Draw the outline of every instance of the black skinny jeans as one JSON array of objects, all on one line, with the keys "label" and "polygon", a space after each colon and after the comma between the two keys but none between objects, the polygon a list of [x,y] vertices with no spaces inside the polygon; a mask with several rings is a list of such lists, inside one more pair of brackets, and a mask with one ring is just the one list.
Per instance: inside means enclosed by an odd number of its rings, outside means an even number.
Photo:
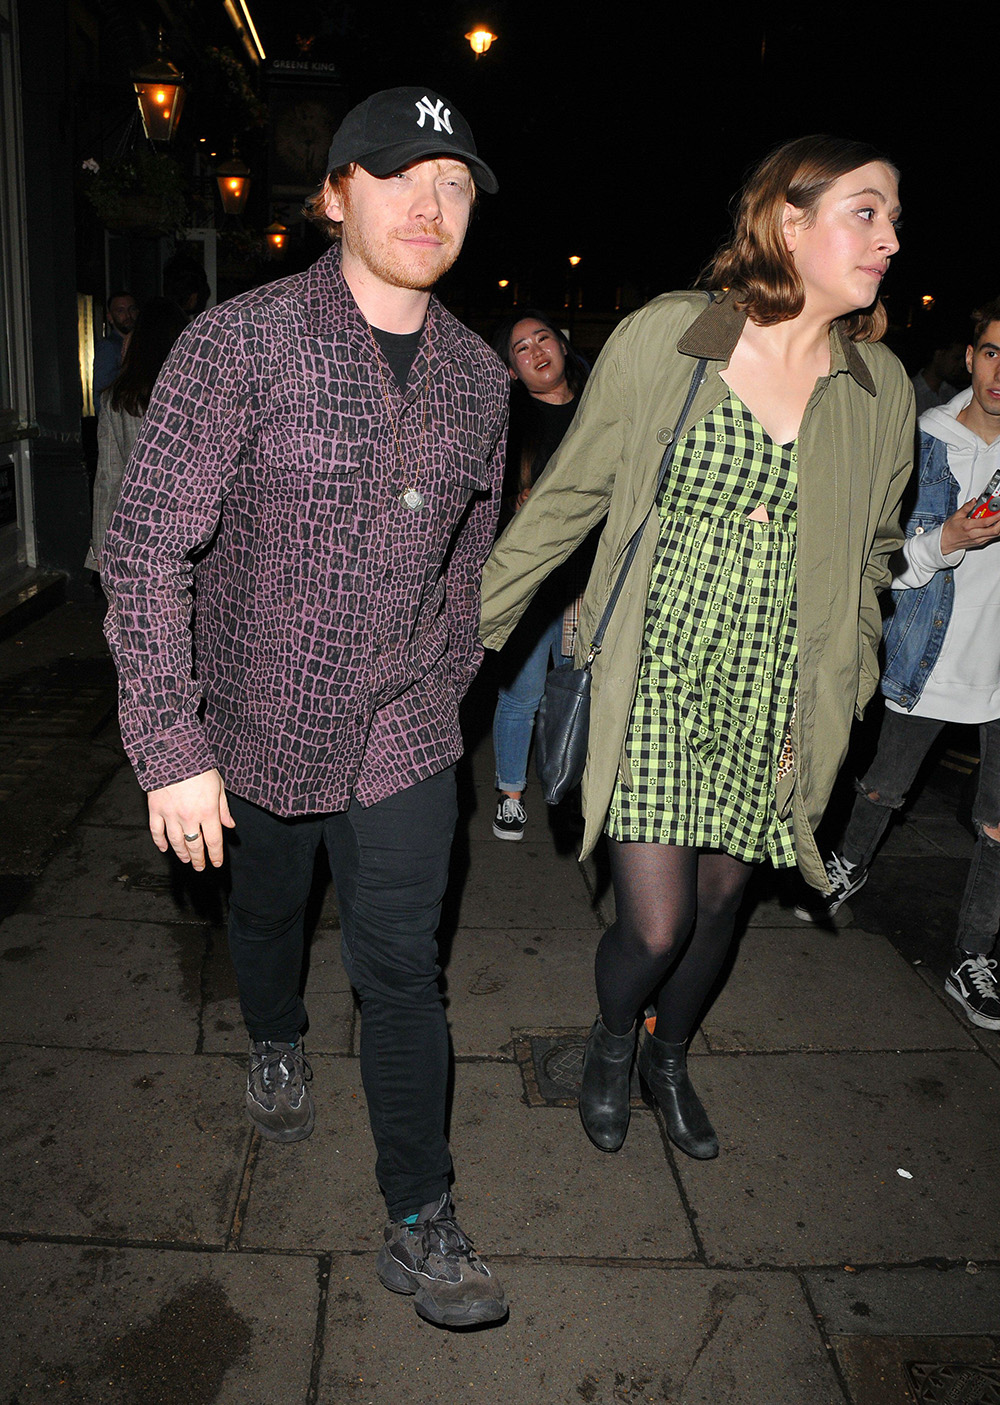
[{"label": "black skinny jeans", "polygon": [[319,843],[326,844],[340,909],[344,966],[361,1003],[361,1072],[377,1155],[376,1174],[392,1220],[398,1220],[436,1199],[450,1186],[451,1161],[444,1130],[450,1047],[440,988],[436,938],[457,814],[454,767],[365,809],[354,800],[346,812],[284,820],[235,796],[228,797],[237,827],[229,849],[232,874],[229,938],[243,1013],[251,1040],[295,1041],[307,1020],[300,989],[304,937],[303,918]]}]

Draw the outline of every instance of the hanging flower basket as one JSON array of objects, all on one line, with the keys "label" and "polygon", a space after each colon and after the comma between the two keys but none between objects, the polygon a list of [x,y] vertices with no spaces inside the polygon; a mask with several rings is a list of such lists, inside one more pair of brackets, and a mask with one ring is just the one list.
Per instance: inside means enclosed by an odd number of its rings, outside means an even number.
[{"label": "hanging flower basket", "polygon": [[189,190],[181,169],[171,157],[140,148],[126,156],[113,158],[99,166],[95,160],[84,161],[85,195],[108,230],[139,230],[167,234],[185,227],[188,221]]}]

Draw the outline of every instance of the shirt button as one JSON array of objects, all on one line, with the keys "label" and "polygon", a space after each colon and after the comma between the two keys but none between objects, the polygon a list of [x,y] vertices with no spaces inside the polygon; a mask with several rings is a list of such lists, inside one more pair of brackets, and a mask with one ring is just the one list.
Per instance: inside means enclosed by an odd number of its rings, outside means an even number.
[{"label": "shirt button", "polygon": [[657,433],[657,441],[664,446],[669,445],[673,439],[673,431],[668,428],[661,428]]},{"label": "shirt button", "polygon": [[356,724],[360,727],[364,726],[365,722],[365,717],[363,713],[360,712],[356,714]]}]

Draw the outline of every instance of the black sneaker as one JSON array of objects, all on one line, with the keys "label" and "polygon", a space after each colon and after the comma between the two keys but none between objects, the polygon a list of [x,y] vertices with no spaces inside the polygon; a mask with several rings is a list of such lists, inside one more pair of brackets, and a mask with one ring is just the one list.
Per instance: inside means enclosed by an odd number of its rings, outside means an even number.
[{"label": "black sneaker", "polygon": [[247,1085],[246,1102],[249,1115],[263,1138],[285,1143],[296,1142],[309,1136],[314,1128],[315,1114],[307,1083],[313,1073],[305,1059],[301,1041],[295,1044],[272,1041],[251,1042]]},{"label": "black sneaker", "polygon": [[828,895],[814,894],[808,905],[799,904],[794,907],[794,914],[803,921],[818,922],[832,918],[847,898],[864,886],[869,875],[869,870],[850,863],[834,851],[824,866],[832,890]]},{"label": "black sneaker", "polygon": [[526,813],[521,801],[510,796],[503,796],[498,804],[493,824],[493,834],[499,839],[517,842],[522,841],[526,819]]},{"label": "black sneaker", "polygon": [[963,959],[951,971],[945,981],[945,991],[963,1006],[969,1019],[977,1026],[991,1030],[1000,1030],[1000,993],[995,972],[998,962],[983,955],[965,954]]},{"label": "black sneaker", "polygon": [[415,1309],[422,1318],[442,1327],[462,1327],[504,1320],[508,1311],[503,1288],[456,1223],[451,1198],[446,1192],[436,1201],[423,1206],[414,1225],[405,1222],[389,1223],[384,1230],[384,1243],[377,1256],[376,1273],[382,1285],[397,1293],[415,1295]]}]

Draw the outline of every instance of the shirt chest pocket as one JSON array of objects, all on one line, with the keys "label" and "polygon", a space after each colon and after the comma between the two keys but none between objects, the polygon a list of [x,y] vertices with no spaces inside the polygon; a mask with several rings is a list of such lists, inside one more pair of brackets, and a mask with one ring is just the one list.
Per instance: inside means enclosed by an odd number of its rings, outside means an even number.
[{"label": "shirt chest pocket", "polygon": [[489,457],[483,444],[471,435],[457,440],[448,447],[443,457],[443,472],[447,478],[468,492],[488,492],[493,486]]},{"label": "shirt chest pocket", "polygon": [[258,441],[258,457],[271,474],[309,479],[349,479],[357,477],[371,450],[367,439],[356,420],[345,424],[344,417],[320,410],[312,409],[304,412],[273,415],[262,427]]}]

